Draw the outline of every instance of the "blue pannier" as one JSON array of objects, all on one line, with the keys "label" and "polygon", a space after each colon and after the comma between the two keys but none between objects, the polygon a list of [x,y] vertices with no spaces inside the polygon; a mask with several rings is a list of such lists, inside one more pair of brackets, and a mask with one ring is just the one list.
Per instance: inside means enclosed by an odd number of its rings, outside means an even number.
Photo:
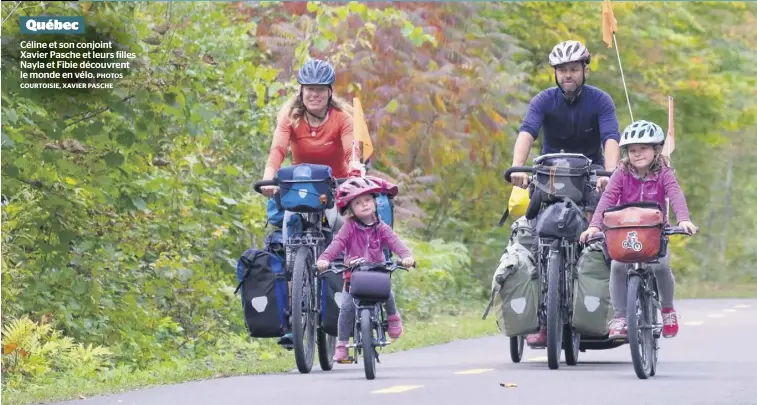
[{"label": "blue pannier", "polygon": [[234,292],[241,291],[245,322],[250,336],[260,338],[280,337],[289,331],[288,319],[290,314],[289,307],[289,296],[288,279],[283,264],[282,258],[277,253],[251,248],[242,254],[237,264],[237,277],[239,284]]}]

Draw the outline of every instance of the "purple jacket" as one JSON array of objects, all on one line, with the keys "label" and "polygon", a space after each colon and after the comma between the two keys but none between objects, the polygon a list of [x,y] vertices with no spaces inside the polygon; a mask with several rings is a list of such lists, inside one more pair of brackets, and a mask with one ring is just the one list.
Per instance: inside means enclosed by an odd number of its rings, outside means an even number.
[{"label": "purple jacket", "polygon": [[364,227],[352,220],[347,220],[336,235],[331,243],[318,259],[332,262],[340,253],[344,253],[345,262],[357,258],[363,258],[370,262],[382,262],[386,260],[382,248],[387,247],[403,259],[412,256],[411,252],[389,225],[381,221],[376,226]]},{"label": "purple jacket", "polygon": [[668,220],[665,210],[666,203],[665,198],[667,197],[678,222],[690,220],[690,215],[684,195],[670,167],[664,167],[659,174],[649,174],[646,179],[641,179],[629,170],[620,167],[613,173],[607,186],[603,193],[591,220],[590,226],[602,229],[602,220],[604,211],[613,206],[644,201],[651,201],[658,202],[663,209],[664,220],[666,224]]}]

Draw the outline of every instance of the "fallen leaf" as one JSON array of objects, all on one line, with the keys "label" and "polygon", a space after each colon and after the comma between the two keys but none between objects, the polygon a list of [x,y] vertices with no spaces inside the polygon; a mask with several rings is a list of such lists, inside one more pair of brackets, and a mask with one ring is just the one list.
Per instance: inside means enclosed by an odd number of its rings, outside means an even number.
[{"label": "fallen leaf", "polygon": [[517,387],[517,384],[511,383],[500,383],[499,385],[506,388],[513,388]]}]

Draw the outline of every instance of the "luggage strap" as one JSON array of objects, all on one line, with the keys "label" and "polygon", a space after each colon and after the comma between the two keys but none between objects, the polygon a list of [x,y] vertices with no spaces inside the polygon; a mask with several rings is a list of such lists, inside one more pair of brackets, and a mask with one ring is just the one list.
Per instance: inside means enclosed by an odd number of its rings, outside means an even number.
[{"label": "luggage strap", "polygon": [[482,320],[485,320],[491,308],[492,308],[496,293],[501,289],[504,282],[505,277],[501,274],[494,278],[497,282],[497,284],[492,290],[491,297],[487,306],[482,316]]}]

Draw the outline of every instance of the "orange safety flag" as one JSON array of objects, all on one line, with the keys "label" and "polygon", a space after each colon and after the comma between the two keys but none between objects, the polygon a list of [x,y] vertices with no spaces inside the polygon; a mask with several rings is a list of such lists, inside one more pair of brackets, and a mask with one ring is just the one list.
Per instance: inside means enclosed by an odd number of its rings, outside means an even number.
[{"label": "orange safety flag", "polygon": [[363,143],[363,162],[365,162],[373,152],[374,149],[372,143],[364,116],[363,110],[359,99],[356,96],[353,100],[353,107],[354,111],[353,116],[354,138],[355,140]]},{"label": "orange safety flag", "polygon": [[606,43],[608,48],[612,48],[613,33],[618,31],[617,25],[617,21],[614,16],[610,2],[610,0],[604,0],[602,14],[602,40]]}]

